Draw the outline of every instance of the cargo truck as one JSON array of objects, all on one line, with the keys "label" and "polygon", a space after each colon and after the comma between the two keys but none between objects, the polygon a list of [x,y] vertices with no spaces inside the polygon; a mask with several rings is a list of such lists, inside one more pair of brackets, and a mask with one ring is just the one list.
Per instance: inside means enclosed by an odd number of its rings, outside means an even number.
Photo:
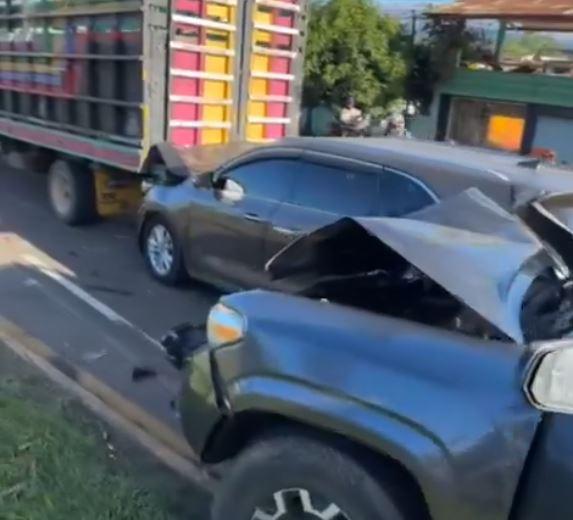
[{"label": "cargo truck", "polygon": [[305,0],[5,0],[0,1],[0,134],[3,153],[19,153],[32,160],[34,167],[48,172],[48,196],[58,218],[71,225],[86,224],[99,216],[113,215],[136,203],[141,193],[141,180],[152,173],[149,159],[153,150],[166,145],[178,149],[239,141],[266,142],[298,133],[298,126],[307,5]]}]

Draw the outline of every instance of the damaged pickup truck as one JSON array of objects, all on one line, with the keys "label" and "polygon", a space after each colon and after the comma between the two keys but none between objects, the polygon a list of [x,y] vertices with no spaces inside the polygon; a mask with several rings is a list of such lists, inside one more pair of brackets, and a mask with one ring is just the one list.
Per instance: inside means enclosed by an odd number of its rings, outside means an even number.
[{"label": "damaged pickup truck", "polygon": [[223,297],[207,319],[207,344],[191,344],[175,334],[167,341],[171,352],[184,350],[187,361],[181,408],[185,436],[206,465],[233,461],[215,497],[213,520],[275,520],[298,519],[347,520],[537,520],[573,518],[573,349],[573,263],[567,195],[528,200],[513,215],[474,188],[403,218],[342,218],[297,240],[267,263],[267,269],[281,291],[250,291]]}]

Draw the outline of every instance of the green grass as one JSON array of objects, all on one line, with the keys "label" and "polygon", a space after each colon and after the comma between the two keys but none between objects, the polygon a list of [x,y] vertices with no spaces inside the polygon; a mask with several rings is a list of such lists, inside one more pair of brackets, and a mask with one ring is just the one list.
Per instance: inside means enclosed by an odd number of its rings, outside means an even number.
[{"label": "green grass", "polygon": [[45,406],[13,392],[0,392],[0,520],[160,520],[168,518],[159,499],[141,491],[121,468],[120,463],[111,461],[105,441],[80,420],[74,421],[61,407]]}]

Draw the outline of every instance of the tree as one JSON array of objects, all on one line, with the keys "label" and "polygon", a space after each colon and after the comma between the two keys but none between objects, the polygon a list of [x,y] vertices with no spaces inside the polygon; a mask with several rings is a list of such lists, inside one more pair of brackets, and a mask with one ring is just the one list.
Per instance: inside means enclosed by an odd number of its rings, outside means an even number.
[{"label": "tree", "polygon": [[398,22],[384,15],[372,0],[329,0],[327,1],[314,1],[311,5],[311,15],[308,34],[304,89],[306,103],[312,105],[321,100],[332,103],[339,103],[345,96],[352,95],[363,108],[368,109],[376,105],[382,105],[402,94],[403,82],[406,72],[406,63],[400,51],[400,40],[401,30]]},{"label": "tree", "polygon": [[558,44],[554,38],[545,35],[533,33],[527,33],[517,39],[509,39],[504,46],[503,51],[504,57],[512,59],[520,59],[526,56],[535,55],[539,53],[543,53],[552,56],[558,54]]},{"label": "tree", "polygon": [[419,104],[423,113],[428,111],[433,100],[435,87],[438,82],[448,79],[455,69],[459,60],[468,61],[479,59],[492,44],[483,30],[468,27],[463,20],[446,20],[438,18],[433,18],[428,21],[423,30],[424,37],[412,48],[411,63],[406,85],[407,97]]}]

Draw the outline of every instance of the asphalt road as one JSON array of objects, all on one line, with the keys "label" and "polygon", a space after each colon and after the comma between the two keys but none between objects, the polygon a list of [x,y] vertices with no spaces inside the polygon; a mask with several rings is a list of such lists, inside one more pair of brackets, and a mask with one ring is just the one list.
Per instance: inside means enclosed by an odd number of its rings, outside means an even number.
[{"label": "asphalt road", "polygon": [[[136,246],[133,219],[109,220],[90,227],[68,228],[53,216],[47,201],[45,175],[28,172],[0,164],[0,317],[43,343],[60,357],[79,369],[94,376],[124,398],[135,404],[172,432],[179,434],[179,421],[170,404],[180,388],[180,374],[166,361],[156,341],[170,328],[184,322],[203,323],[209,309],[219,295],[208,287],[190,285],[179,290],[162,286],[148,277]],[[135,382],[132,377],[134,367],[150,368],[157,372],[156,376]]]},{"label": "asphalt road", "polygon": [[[135,243],[134,232],[134,222],[130,219],[104,221],[90,227],[70,228],[57,221],[51,212],[47,200],[45,175],[16,170],[3,165],[0,169],[0,232],[3,236],[10,235],[15,239],[28,244],[51,259],[64,266],[72,273],[76,284],[110,307],[153,338],[159,338],[172,326],[188,321],[199,322],[204,319],[210,307],[218,297],[215,291],[205,286],[188,286],[181,289],[175,289],[164,287],[150,279],[146,272]],[[2,247],[2,255],[11,255],[5,243]]]}]

